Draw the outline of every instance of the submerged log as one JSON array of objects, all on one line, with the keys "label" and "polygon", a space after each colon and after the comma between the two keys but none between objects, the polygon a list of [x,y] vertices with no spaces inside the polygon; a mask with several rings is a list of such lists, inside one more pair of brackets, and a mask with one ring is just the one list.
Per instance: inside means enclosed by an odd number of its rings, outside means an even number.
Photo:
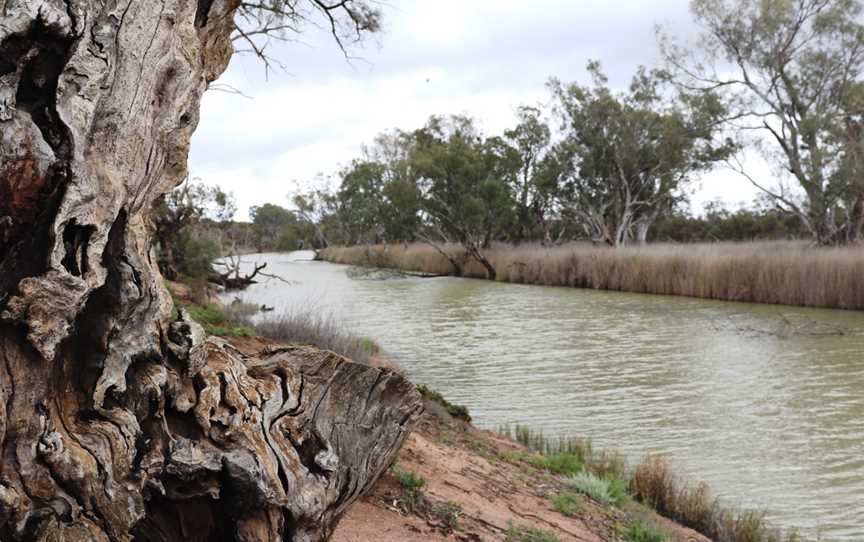
[{"label": "submerged log", "polygon": [[326,539],[342,512],[387,466],[421,407],[414,386],[393,373],[358,365],[328,353],[293,349],[246,358],[184,317],[170,322],[171,304],[152,255],[149,216],[153,201],[185,178],[189,140],[197,123],[202,92],[225,68],[232,51],[229,37],[238,0],[180,0],[101,2],[94,0],[5,0],[0,28],[0,541],[261,541]]}]

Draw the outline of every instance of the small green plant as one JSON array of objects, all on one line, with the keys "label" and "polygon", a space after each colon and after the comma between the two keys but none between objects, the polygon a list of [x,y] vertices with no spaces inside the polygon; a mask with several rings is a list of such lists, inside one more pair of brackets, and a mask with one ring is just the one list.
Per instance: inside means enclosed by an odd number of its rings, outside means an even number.
[{"label": "small green plant", "polygon": [[581,495],[571,492],[563,492],[552,496],[549,498],[554,509],[566,517],[572,517],[582,511],[584,507],[583,499]]},{"label": "small green plant", "polygon": [[403,470],[398,467],[393,467],[393,473],[399,481],[400,485],[406,490],[411,491],[416,491],[422,489],[425,485],[426,481],[422,476],[418,475],[411,471]]},{"label": "small green plant", "polygon": [[594,474],[588,473],[581,473],[570,477],[568,481],[569,488],[584,494],[599,502],[611,505],[620,506],[626,499],[627,495],[624,483],[618,479],[614,478],[609,479],[600,477]]},{"label": "small green plant", "polygon": [[525,452],[505,450],[498,452],[499,457],[505,461],[511,463],[518,463],[526,459],[528,456]]},{"label": "small green plant", "polygon": [[560,542],[560,539],[553,533],[537,528],[526,526],[515,526],[512,522],[508,522],[508,527],[505,533],[505,542]]},{"label": "small green plant", "polygon": [[398,501],[404,511],[411,514],[422,514],[429,510],[429,504],[422,489],[426,483],[425,478],[410,471],[404,470],[395,465],[391,469],[392,473],[397,479],[403,491]]},{"label": "small green plant", "polygon": [[417,388],[423,397],[431,401],[437,402],[445,408],[449,414],[455,418],[463,420],[471,423],[472,419],[468,410],[464,405],[459,405],[451,403],[444,398],[440,393],[431,389],[424,385],[418,385]]},{"label": "small green plant", "polygon": [[615,505],[619,506],[625,503],[629,497],[628,488],[628,482],[615,476],[604,476],[600,476],[609,483],[609,492]]},{"label": "small green plant", "polygon": [[360,337],[359,340],[359,347],[370,356],[374,356],[381,353],[381,348],[379,344],[373,339],[366,337]]},{"label": "small green plant", "polygon": [[202,306],[196,305],[190,305],[186,308],[193,320],[199,323],[208,334],[226,337],[250,337],[255,336],[255,330],[247,326],[235,324],[221,308],[212,304]]},{"label": "small green plant", "polygon": [[666,538],[664,534],[645,524],[640,520],[637,519],[630,523],[629,527],[621,532],[621,536],[628,542],[665,542]]},{"label": "small green plant", "polygon": [[527,461],[533,466],[540,469],[546,470],[554,474],[569,475],[573,475],[582,472],[584,466],[581,457],[575,454],[563,453],[549,455],[537,455],[529,457]]},{"label": "small green plant", "polygon": [[448,502],[432,504],[430,511],[430,515],[441,522],[445,531],[449,531],[451,532],[459,529],[459,518],[462,513],[462,508],[459,504],[447,501]]}]

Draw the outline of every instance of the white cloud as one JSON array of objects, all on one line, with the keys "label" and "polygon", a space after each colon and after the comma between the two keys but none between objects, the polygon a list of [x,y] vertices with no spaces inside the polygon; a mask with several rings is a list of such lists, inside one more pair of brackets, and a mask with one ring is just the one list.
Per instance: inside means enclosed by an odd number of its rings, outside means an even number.
[{"label": "white cloud", "polygon": [[[380,37],[380,48],[371,45],[358,52],[366,61],[346,62],[328,36],[318,33],[304,35],[307,45],[278,46],[273,52],[285,61],[291,74],[277,73],[265,82],[262,68],[249,56],[236,55],[221,82],[240,89],[254,99],[213,91],[205,95],[200,126],[194,137],[190,161],[192,174],[234,193],[239,205],[238,218],[245,219],[249,206],[270,202],[285,205],[294,180],[308,185],[318,173],[332,173],[355,157],[378,133],[394,128],[411,129],[421,126],[431,114],[470,114],[491,134],[512,125],[516,106],[548,99],[545,84],[550,75],[570,81],[583,78],[587,59],[601,59],[613,85],[625,85],[638,65],[657,62],[654,24],[668,22],[682,32],[691,32],[686,0],[588,2],[569,0],[434,0],[405,0],[387,11],[386,33]],[[746,181],[727,173],[714,173],[705,177],[702,189],[693,198],[696,208],[718,197],[733,202],[752,200],[754,192]]]}]

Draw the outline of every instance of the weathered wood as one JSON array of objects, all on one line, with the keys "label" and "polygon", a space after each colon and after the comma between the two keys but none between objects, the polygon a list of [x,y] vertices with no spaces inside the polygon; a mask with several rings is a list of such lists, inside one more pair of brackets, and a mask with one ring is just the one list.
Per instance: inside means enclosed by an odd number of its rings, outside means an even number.
[{"label": "weathered wood", "polygon": [[384,469],[405,436],[421,404],[412,385],[399,376],[312,350],[287,350],[248,360],[219,340],[206,340],[200,328],[186,319],[169,323],[170,303],[152,254],[149,215],[154,200],[184,179],[190,137],[197,123],[202,92],[225,68],[232,52],[229,37],[238,0],[0,0],[0,395],[0,541],[324,540],[343,511]]}]

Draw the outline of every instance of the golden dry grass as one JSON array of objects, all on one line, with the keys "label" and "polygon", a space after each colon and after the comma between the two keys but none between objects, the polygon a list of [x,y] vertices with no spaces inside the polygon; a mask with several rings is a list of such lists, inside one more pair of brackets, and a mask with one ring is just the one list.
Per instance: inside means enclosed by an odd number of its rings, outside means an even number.
[{"label": "golden dry grass", "polygon": [[704,484],[691,485],[677,477],[666,460],[659,456],[648,456],[641,462],[630,478],[629,489],[633,497],[651,507],[661,514],[695,530],[718,542],[800,542],[800,537],[795,533],[784,533],[769,525],[765,518],[765,512],[738,510],[725,506],[713,496],[709,488]]},{"label": "golden dry grass", "polygon": [[[752,242],[746,243],[684,244],[663,244],[615,249],[576,243],[555,247],[532,245],[513,246],[498,244],[484,253],[497,271],[497,280],[507,282],[685,296],[720,300],[846,309],[864,309],[864,249],[857,247],[833,248],[816,248],[801,242]],[[427,244],[332,247],[322,251],[322,258],[330,262],[362,266],[381,267],[436,274],[451,274],[454,268],[444,257]],[[465,277],[485,278],[486,272],[480,264],[466,257],[460,246],[450,245],[443,248],[463,264]]]}]

